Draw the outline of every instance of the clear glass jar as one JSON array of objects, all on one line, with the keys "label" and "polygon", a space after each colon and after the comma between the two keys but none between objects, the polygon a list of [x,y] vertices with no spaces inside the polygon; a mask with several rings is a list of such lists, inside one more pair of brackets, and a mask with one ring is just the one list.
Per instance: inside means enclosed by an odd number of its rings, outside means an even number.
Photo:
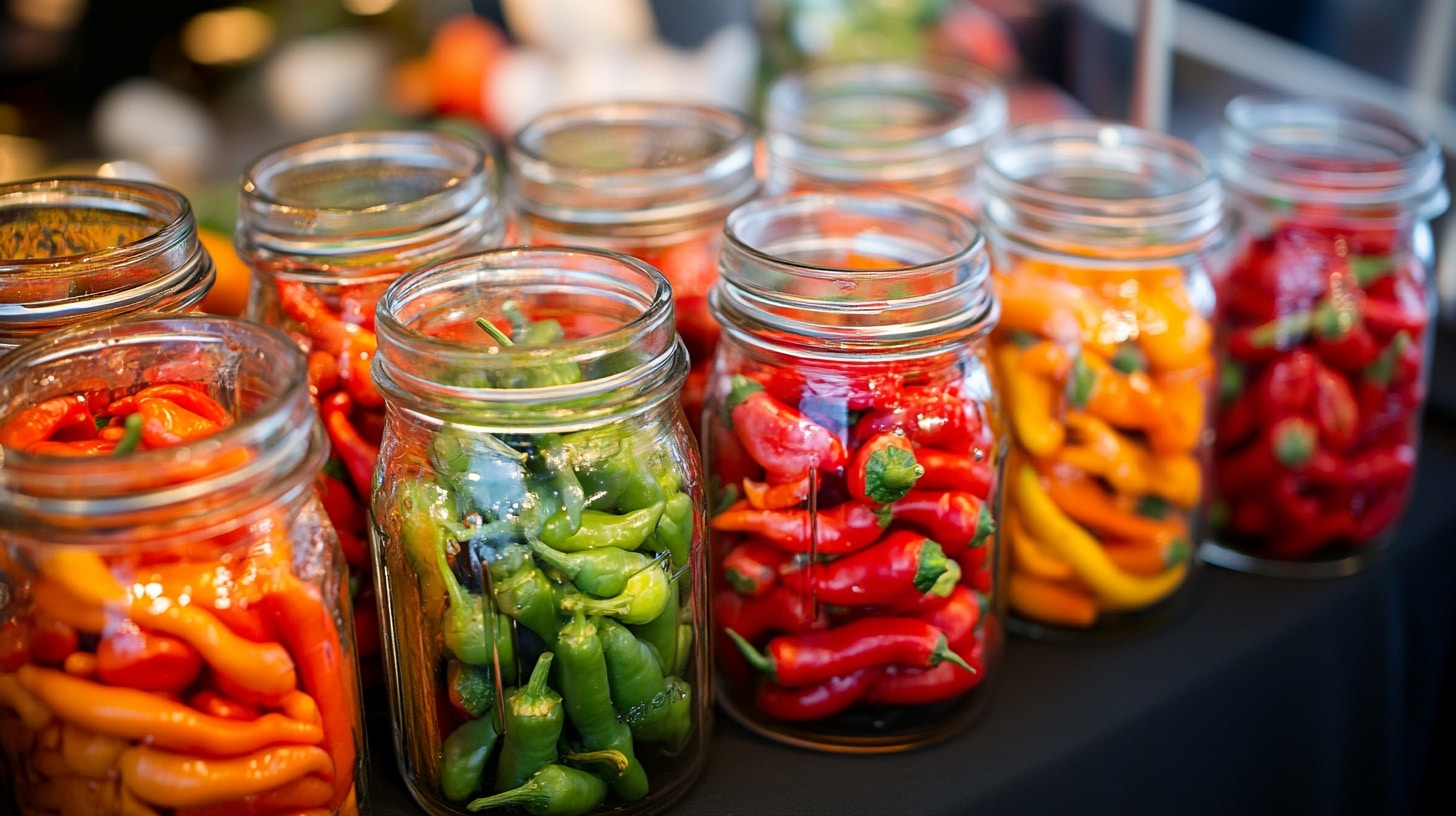
[{"label": "clear glass jar", "polygon": [[713,515],[715,656],[721,703],[750,730],[790,744],[848,753],[904,750],[952,735],[982,709],[1003,643],[996,535],[1004,440],[985,354],[998,309],[990,291],[984,242],[973,222],[949,208],[905,196],[800,193],[754,200],[729,216],[719,282],[709,300],[724,330],[709,383],[703,442]]},{"label": "clear glass jar", "polygon": [[1404,509],[1415,470],[1435,315],[1431,222],[1448,204],[1440,149],[1435,141],[1398,117],[1378,109],[1329,100],[1250,96],[1237,98],[1226,108],[1217,158],[1237,219],[1234,263],[1215,283],[1220,295],[1220,385],[1214,454],[1213,537],[1201,551],[1205,560],[1229,568],[1290,577],[1335,577],[1354,573],[1385,548]]},{"label": "clear glass jar", "polygon": [[989,144],[979,178],[996,290],[1003,310],[993,343],[1001,392],[1006,400],[1013,448],[1007,479],[1008,600],[1016,630],[1039,637],[1113,631],[1158,621],[1182,593],[1201,533],[1204,472],[1210,433],[1205,417],[1214,382],[1212,276],[1223,262],[1222,192],[1206,160],[1190,146],[1174,138],[1122,125],[1081,120],[1042,122],[1013,129]]},{"label": "clear glass jar", "polygon": [[773,194],[799,190],[854,191],[880,189],[927,197],[977,217],[974,180],[985,140],[1004,129],[1008,116],[1007,96],[993,77],[970,67],[944,63],[851,63],[810,68],[783,75],[770,87],[765,104],[766,192]]},{"label": "clear glass jar", "polygon": [[63,177],[0,184],[0,355],[38,335],[84,321],[101,320],[149,311],[172,313],[192,310],[206,296],[215,278],[213,262],[199,242],[194,214],[186,198],[172,189],[140,182],[78,177]]},{"label": "clear glass jar", "polygon": [[384,419],[383,400],[371,381],[370,362],[377,344],[374,327],[376,303],[384,289],[403,272],[432,261],[498,246],[504,236],[504,207],[499,194],[498,166],[491,146],[439,131],[353,131],[285,145],[259,158],[243,172],[236,238],[239,254],[254,270],[246,316],[290,332],[308,353],[310,384],[333,450],[321,481],[322,494],[356,580],[355,596],[360,652],[368,685],[378,679],[377,605],[369,578],[367,506]]},{"label": "clear glass jar", "polygon": [[[706,756],[711,708],[706,630],[705,516],[700,461],[677,399],[689,365],[675,330],[670,290],[661,273],[628,256],[589,249],[529,247],[493,251],[434,264],[402,277],[380,300],[375,377],[386,399],[387,417],[373,517],[396,748],[406,784],[419,805],[433,815],[527,800],[569,778],[580,793],[570,812],[657,813],[668,807],[696,779]],[[599,760],[603,751],[627,761],[622,766]]]},{"label": "clear glass jar", "polygon": [[[0,741],[15,803],[4,812],[108,815],[238,812],[271,802],[319,813],[357,814],[365,767],[357,669],[350,639],[346,573],[339,548],[313,488],[327,445],[309,402],[304,357],[283,333],[232,317],[149,316],[64,329],[19,348],[0,362],[0,542]],[[70,406],[61,414],[41,407]]]},{"label": "clear glass jar", "polygon": [[570,245],[612,250],[637,257],[662,271],[672,285],[679,333],[688,347],[692,368],[681,401],[695,431],[701,418],[701,393],[719,331],[707,309],[707,294],[715,279],[723,223],[729,211],[757,193],[752,127],[741,114],[715,107],[665,102],[598,103],[550,111],[528,122],[511,140],[507,156],[511,174],[514,210],[522,243],[534,245]]}]

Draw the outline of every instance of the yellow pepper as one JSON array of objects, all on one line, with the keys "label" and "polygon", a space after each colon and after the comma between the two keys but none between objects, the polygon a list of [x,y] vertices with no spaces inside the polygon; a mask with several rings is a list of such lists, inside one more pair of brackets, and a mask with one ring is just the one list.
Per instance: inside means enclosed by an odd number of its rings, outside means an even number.
[{"label": "yellow pepper", "polygon": [[1071,434],[1068,442],[1057,456],[1058,461],[1107,480],[1114,489],[1129,496],[1157,495],[1180,507],[1189,508],[1198,503],[1201,493],[1201,470],[1196,459],[1187,453],[1156,457],[1140,445],[1120,433],[1100,419],[1085,413],[1073,411],[1068,413],[1065,420]]},{"label": "yellow pepper", "polygon": [[160,807],[181,808],[220,804],[280,787],[312,774],[331,777],[333,773],[332,758],[322,749],[310,746],[273,746],[242,756],[223,759],[205,759],[186,754],[173,753],[139,745],[126,751],[119,762],[123,786],[141,800]]},{"label": "yellow pepper", "polygon": [[1031,455],[1039,458],[1051,455],[1060,448],[1065,438],[1065,428],[1053,415],[1057,397],[1055,383],[1023,369],[1020,364],[1021,351],[1012,344],[1004,342],[996,351],[996,355],[1005,403],[1017,441]]},{"label": "yellow pepper", "polygon": [[1212,331],[1208,321],[1193,308],[1182,285],[1171,287],[1143,286],[1131,305],[1139,321],[1138,343],[1152,368],[1158,371],[1175,371],[1197,366],[1208,356],[1212,338]]},{"label": "yellow pepper", "polygon": [[1151,576],[1132,575],[1118,568],[1089,533],[1070,519],[1055,505],[1041,486],[1036,470],[1023,464],[1014,481],[1014,499],[1028,530],[1050,550],[1068,563],[1096,597],[1101,608],[1112,611],[1129,611],[1145,608],[1165,598],[1182,584],[1187,570],[1186,564],[1180,563],[1157,575]]},{"label": "yellow pepper", "polygon": [[1046,580],[1059,581],[1073,577],[1073,572],[1070,565],[1049,553],[1044,545],[1034,539],[1027,530],[1014,506],[1008,506],[1005,511],[1006,517],[1004,529],[1011,552],[1011,567],[1014,572],[1023,572]]}]

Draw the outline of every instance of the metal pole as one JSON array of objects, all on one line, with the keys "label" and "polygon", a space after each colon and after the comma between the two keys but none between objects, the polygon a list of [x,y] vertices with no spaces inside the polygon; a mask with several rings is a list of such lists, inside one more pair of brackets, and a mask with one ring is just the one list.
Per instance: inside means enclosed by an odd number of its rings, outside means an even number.
[{"label": "metal pole", "polygon": [[1160,131],[1167,129],[1171,88],[1172,34],[1174,10],[1174,0],[1139,0],[1139,11],[1135,36],[1135,57],[1131,111],[1131,122],[1140,127]]}]

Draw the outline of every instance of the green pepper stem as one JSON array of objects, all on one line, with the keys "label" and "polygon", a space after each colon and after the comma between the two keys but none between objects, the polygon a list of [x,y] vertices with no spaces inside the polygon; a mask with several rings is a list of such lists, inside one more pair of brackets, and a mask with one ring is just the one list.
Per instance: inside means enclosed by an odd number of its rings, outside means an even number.
[{"label": "green pepper stem", "polygon": [[576,765],[586,765],[606,763],[612,766],[614,770],[614,775],[619,775],[626,771],[629,765],[628,759],[621,751],[613,749],[570,753],[563,756],[563,761]]},{"label": "green pepper stem", "polygon": [[503,346],[510,346],[514,345],[513,341],[497,327],[492,323],[481,316],[475,320],[476,325],[492,337],[495,341]]},{"label": "green pepper stem", "polygon": [[946,661],[950,662],[974,674],[978,671],[964,659],[950,648],[946,637],[942,634],[938,640],[929,662],[932,667]]},{"label": "green pepper stem", "polygon": [[725,406],[727,413],[731,415],[732,411],[745,399],[753,394],[764,390],[760,383],[742,375],[736,375],[731,379],[730,390]]},{"label": "green pepper stem", "polygon": [[931,590],[947,572],[950,561],[945,555],[942,547],[936,542],[926,538],[921,546],[917,564],[917,570],[912,582],[916,589],[923,593]]},{"label": "green pepper stem", "polygon": [[113,454],[126,454],[135,450],[141,442],[143,419],[140,413],[133,413],[128,415],[124,421],[125,432],[123,437],[119,440],[113,450]]},{"label": "green pepper stem", "polygon": [[527,696],[533,698],[543,696],[548,689],[549,671],[555,655],[547,650],[540,655],[524,689]]},{"label": "green pepper stem", "polygon": [[939,597],[949,597],[962,578],[962,570],[958,562],[949,559],[945,566],[945,570],[928,590],[929,594]]},{"label": "green pepper stem", "polygon": [[971,541],[967,547],[974,548],[982,546],[995,531],[995,523],[990,510],[988,502],[983,501],[978,512],[977,526]]},{"label": "green pepper stem", "polygon": [[750,664],[773,680],[777,683],[776,664],[772,658],[758,651],[744,638],[729,627],[725,632],[734,642]]}]

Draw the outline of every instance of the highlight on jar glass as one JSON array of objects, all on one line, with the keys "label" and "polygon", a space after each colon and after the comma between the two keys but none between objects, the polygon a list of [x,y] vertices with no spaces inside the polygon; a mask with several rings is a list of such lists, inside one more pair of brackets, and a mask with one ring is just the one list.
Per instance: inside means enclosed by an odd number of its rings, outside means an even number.
[{"label": "highlight on jar glass", "polygon": [[1214,385],[1212,274],[1223,261],[1222,192],[1205,159],[1189,145],[1171,137],[1122,125],[1092,121],[1053,121],[1022,126],[992,141],[979,177],[1001,319],[993,340],[997,379],[1008,411],[1013,449],[1007,473],[1007,595],[1016,631],[1043,638],[1112,631],[1156,623],[1185,585],[1203,522],[1201,507],[1210,430],[1206,419]]},{"label": "highlight on jar glass", "polygon": [[983,707],[1003,643],[996,528],[1005,442],[985,355],[998,310],[989,288],[984,241],[972,221],[949,208],[905,196],[800,193],[755,200],[737,209],[728,220],[720,281],[709,299],[723,331],[708,390],[703,443],[712,504],[713,602],[719,700],[734,717],[756,733],[799,746],[846,752],[900,751],[950,736],[969,724]]},{"label": "highlight on jar glass", "polygon": [[880,189],[927,197],[976,217],[978,210],[974,181],[985,141],[1007,125],[1008,105],[1005,92],[994,77],[971,66],[951,62],[903,63],[864,62],[818,66],[782,75],[771,85],[765,101],[766,191],[771,194],[812,190],[853,192]]},{"label": "highlight on jar glass", "polygon": [[280,332],[234,318],[149,316],[66,329],[31,342],[0,361],[0,542],[0,749],[13,801],[5,813],[170,816],[281,810],[337,814],[357,814],[364,762],[357,668],[351,642],[346,573],[341,552],[313,488],[327,446],[309,402],[303,354]]},{"label": "highlight on jar glass", "polygon": [[658,813],[682,795],[703,767],[710,724],[705,559],[706,519],[699,458],[676,398],[689,370],[685,351],[675,332],[670,286],[656,269],[622,254],[579,248],[527,247],[492,251],[428,266],[399,279],[380,300],[375,378],[386,400],[387,418],[373,518],[396,749],[405,782],[418,804],[433,815],[516,807],[534,813]]},{"label": "highlight on jar glass", "polygon": [[61,177],[0,184],[0,355],[43,333],[90,321],[99,321],[150,311],[173,313],[193,310],[207,294],[215,278],[213,262],[199,242],[194,214],[186,197],[169,188],[142,182],[76,177]]},{"label": "highlight on jar glass", "polygon": [[1234,262],[1216,282],[1220,297],[1220,382],[1214,455],[1213,537],[1201,550],[1204,560],[1227,568],[1291,577],[1335,577],[1354,573],[1385,549],[1405,507],[1415,470],[1435,310],[1431,221],[1448,203],[1440,148],[1431,138],[1390,112],[1332,100],[1251,96],[1237,98],[1226,107],[1218,160],[1238,221]]},{"label": "highlight on jar glass", "polygon": [[309,385],[332,448],[319,477],[319,489],[343,547],[353,578],[358,645],[367,686],[375,686],[379,679],[377,606],[369,568],[367,508],[384,421],[383,401],[371,378],[371,359],[377,345],[374,321],[377,302],[384,289],[404,271],[438,259],[498,246],[505,232],[497,166],[491,145],[436,131],[351,131],[283,146],[256,160],[242,175],[236,244],[254,273],[246,316],[289,332],[308,354]]},{"label": "highlight on jar glass", "polygon": [[534,245],[571,245],[611,250],[637,257],[663,272],[672,286],[678,330],[688,349],[692,368],[681,399],[691,427],[697,431],[702,409],[702,392],[719,331],[707,308],[707,293],[717,277],[717,261],[724,219],[733,208],[752,197],[759,188],[754,166],[754,134],[748,121],[739,113],[715,107],[671,102],[619,102],[570,107],[546,112],[526,124],[513,136],[508,151],[514,209],[522,242]]}]

